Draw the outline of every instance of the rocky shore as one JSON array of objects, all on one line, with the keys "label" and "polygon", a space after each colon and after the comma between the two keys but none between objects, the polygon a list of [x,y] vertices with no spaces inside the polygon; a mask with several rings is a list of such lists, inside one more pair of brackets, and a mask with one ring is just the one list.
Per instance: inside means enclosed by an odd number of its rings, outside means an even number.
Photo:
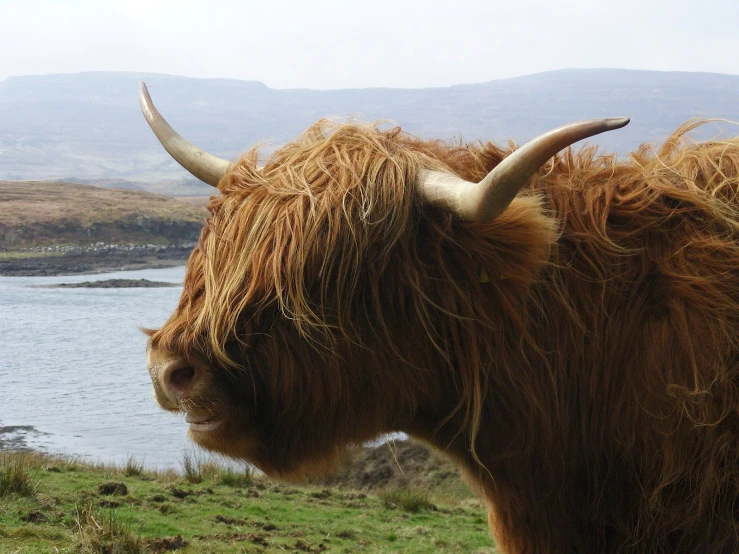
[{"label": "rocky shore", "polygon": [[151,288],[174,287],[181,286],[177,283],[154,281],[146,279],[109,279],[98,281],[88,281],[77,283],[63,283],[51,285],[40,285],[36,288]]},{"label": "rocky shore", "polygon": [[28,438],[36,439],[47,434],[38,430],[34,427],[29,425],[9,425],[5,426],[0,423],[0,451],[9,450],[28,450],[29,446],[27,442]]},{"label": "rocky shore", "polygon": [[165,246],[156,245],[112,244],[95,243],[87,246],[60,246],[38,247],[12,251],[0,252],[0,276],[50,276],[95,273],[124,270],[162,268],[185,264],[195,243]]}]

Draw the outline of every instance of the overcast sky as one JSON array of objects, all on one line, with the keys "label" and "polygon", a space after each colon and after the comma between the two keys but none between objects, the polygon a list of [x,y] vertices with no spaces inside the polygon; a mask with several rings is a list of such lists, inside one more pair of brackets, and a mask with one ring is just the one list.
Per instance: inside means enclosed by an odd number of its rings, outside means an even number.
[{"label": "overcast sky", "polygon": [[243,1],[231,0],[0,0],[0,80],[15,75],[108,71],[148,71],[196,77],[223,77],[261,81],[274,88],[426,87],[479,82],[563,68],[616,68],[697,71],[739,74],[739,0],[515,0],[444,0],[290,0]]}]

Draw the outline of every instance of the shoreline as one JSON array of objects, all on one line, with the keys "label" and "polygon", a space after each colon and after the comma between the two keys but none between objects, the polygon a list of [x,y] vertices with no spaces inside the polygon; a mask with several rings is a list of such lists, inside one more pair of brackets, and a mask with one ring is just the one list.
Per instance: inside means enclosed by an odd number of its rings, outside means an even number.
[{"label": "shoreline", "polygon": [[9,277],[69,276],[149,269],[160,269],[185,265],[192,250],[192,246],[149,249],[138,251],[105,250],[82,253],[48,254],[35,255],[31,253],[21,256],[5,256],[0,251],[0,276]]},{"label": "shoreline", "polygon": [[29,446],[28,441],[29,437],[37,438],[40,436],[48,436],[48,433],[43,432],[30,425],[2,425],[0,422],[0,452],[7,451],[37,451],[41,452],[43,450]]}]

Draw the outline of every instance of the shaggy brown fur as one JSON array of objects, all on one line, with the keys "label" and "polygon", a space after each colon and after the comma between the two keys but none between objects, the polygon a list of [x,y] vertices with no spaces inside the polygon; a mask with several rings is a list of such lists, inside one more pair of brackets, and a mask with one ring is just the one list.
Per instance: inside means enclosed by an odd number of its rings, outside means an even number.
[{"label": "shaggy brown fur", "polygon": [[396,130],[319,122],[298,139],[275,152],[258,171],[253,150],[220,182],[221,196],[212,199],[210,219],[189,262],[182,299],[171,319],[150,337],[154,357],[181,356],[206,369],[209,385],[170,409],[205,408],[230,418],[227,432],[197,439],[206,447],[250,460],[268,473],[282,478],[325,468],[348,447],[389,431],[405,431],[439,447],[459,463],[489,501],[491,529],[502,552],[739,552],[739,161],[739,139],[692,144],[684,136],[695,124],[683,126],[655,153],[645,146],[623,162],[590,149],[565,153],[543,168],[505,212],[490,224],[467,223],[421,203],[412,183],[422,168],[448,169],[469,180],[480,179],[507,155],[493,144],[460,146],[418,141]]}]

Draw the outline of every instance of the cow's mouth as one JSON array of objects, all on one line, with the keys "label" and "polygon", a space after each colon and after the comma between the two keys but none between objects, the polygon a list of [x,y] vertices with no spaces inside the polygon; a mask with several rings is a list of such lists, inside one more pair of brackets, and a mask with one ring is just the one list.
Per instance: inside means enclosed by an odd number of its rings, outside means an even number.
[{"label": "cow's mouth", "polygon": [[219,428],[224,422],[223,418],[222,420],[210,415],[196,415],[188,413],[185,420],[190,426],[190,432],[206,433],[211,432]]}]

